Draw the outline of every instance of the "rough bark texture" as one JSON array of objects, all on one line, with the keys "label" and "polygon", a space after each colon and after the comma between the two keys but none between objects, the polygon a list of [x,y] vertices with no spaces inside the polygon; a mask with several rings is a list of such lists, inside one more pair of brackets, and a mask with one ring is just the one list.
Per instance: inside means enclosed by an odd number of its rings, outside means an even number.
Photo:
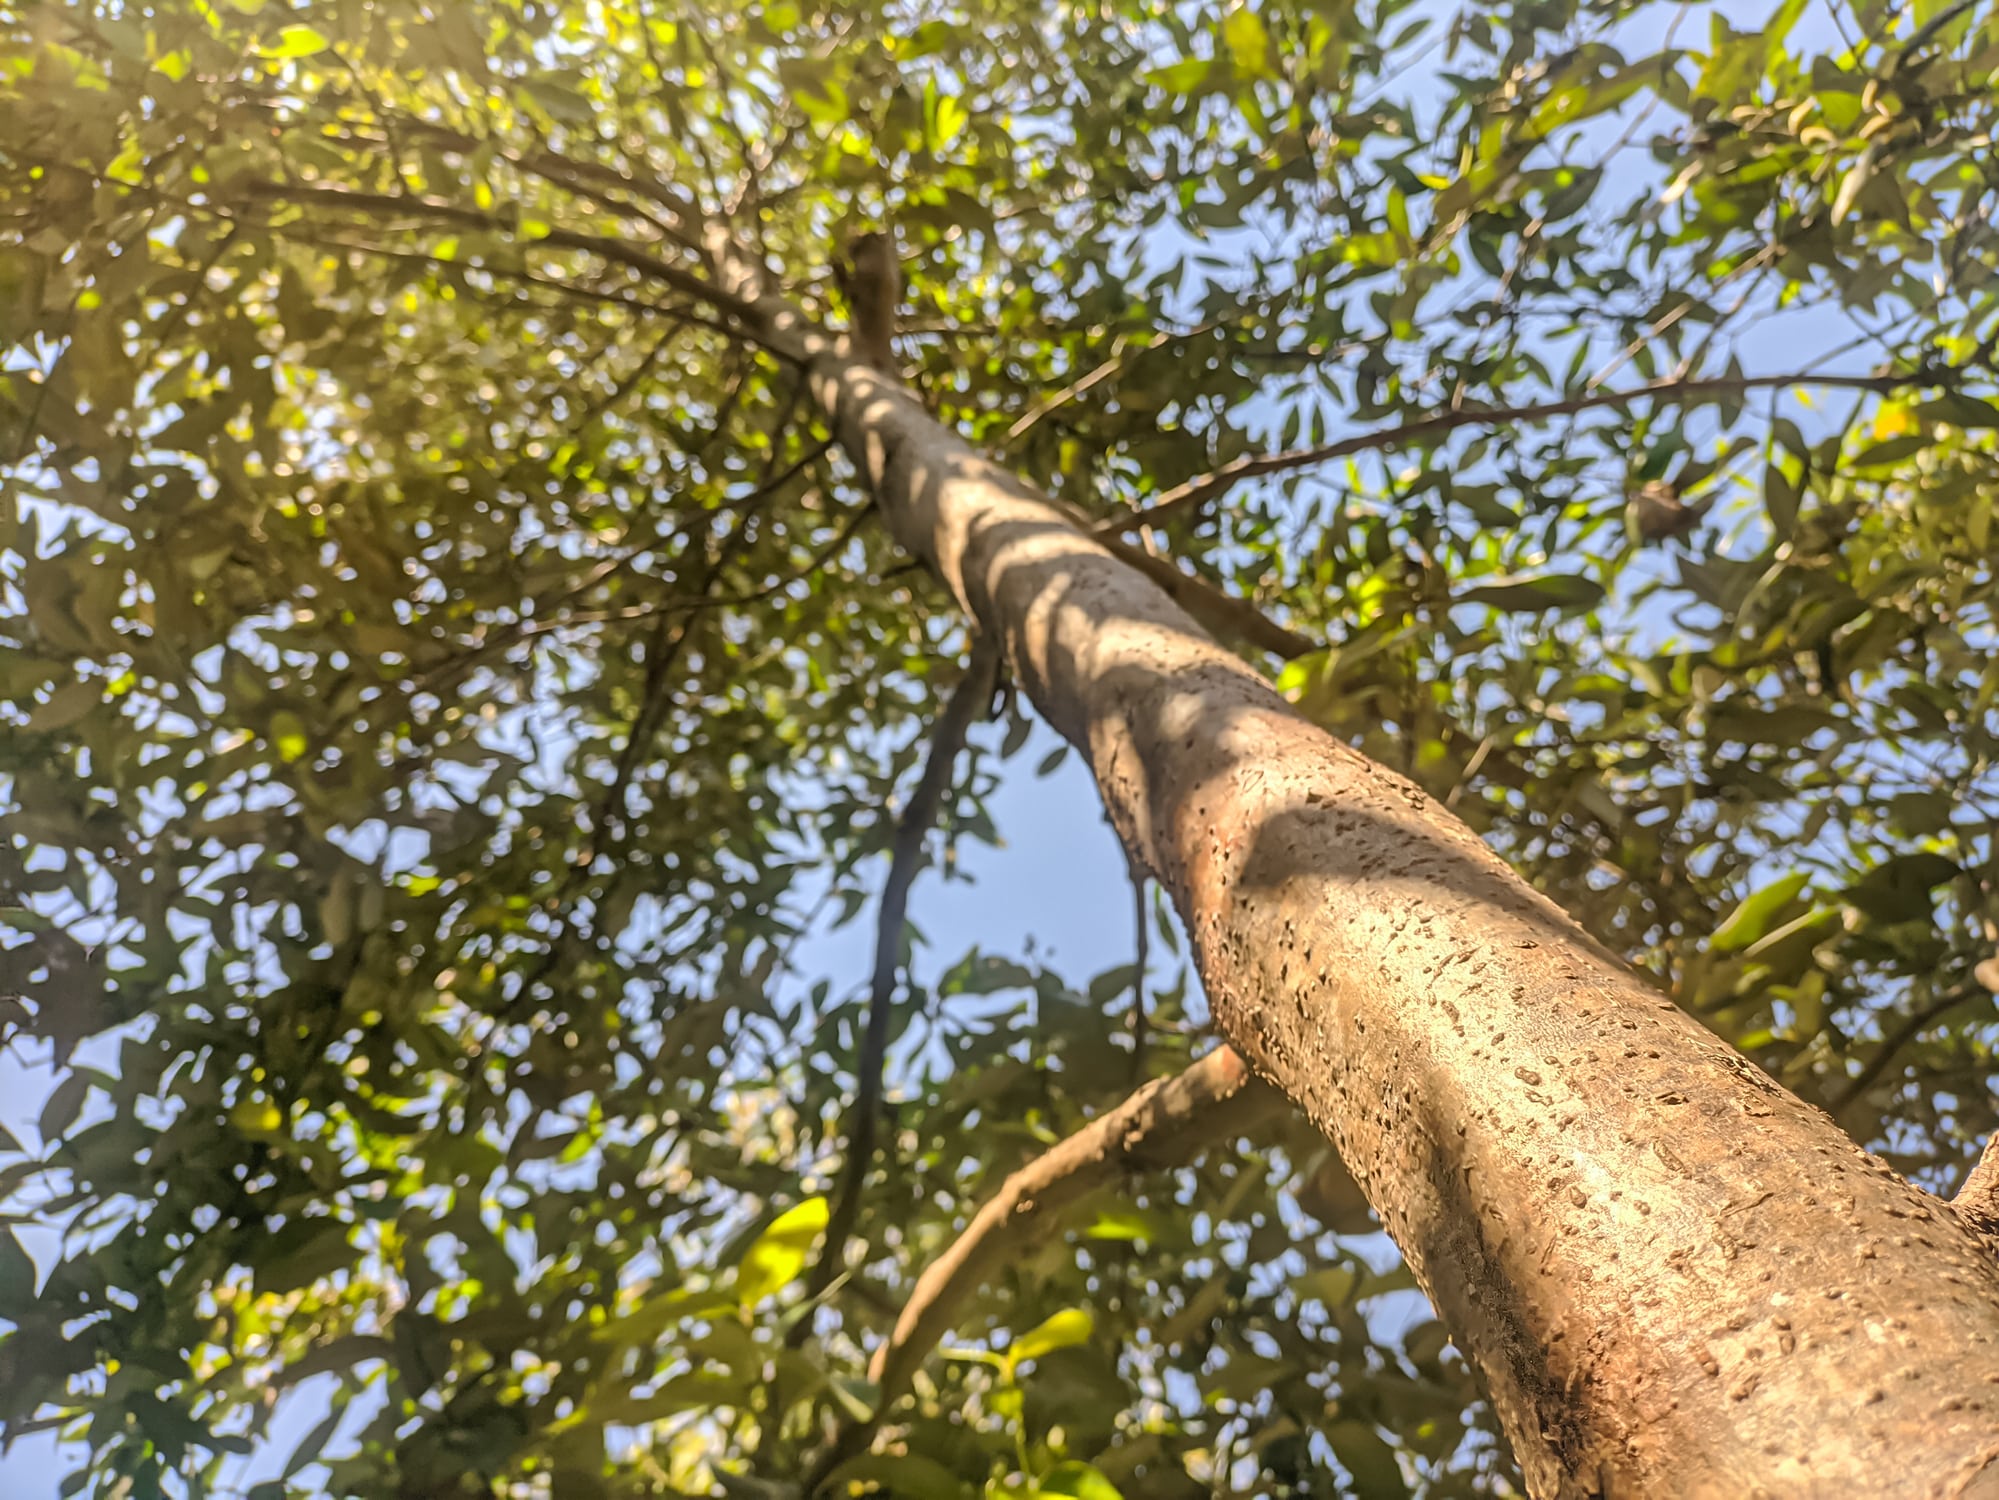
[{"label": "rough bark texture", "polygon": [[1959,1214],[1988,1236],[1999,1238],[1999,1135],[1988,1140],[1980,1157],[1952,1201]]},{"label": "rough bark texture", "polygon": [[[1342,1154],[1459,1344],[1480,1370],[1535,1496],[1999,1496],[1999,1261],[1953,1207],[1915,1189],[1638,979],[1421,791],[1308,724],[1156,588],[1081,534],[1051,504],[936,424],[907,396],[773,306],[762,331],[807,361],[814,394],[903,546],[926,560],[1007,652],[1020,683],[1056,729],[1085,751],[1126,846],[1164,883],[1194,938],[1200,973],[1223,1030],[1255,1069],[1303,1109]],[[724,279],[729,291],[757,300],[754,273]]]}]

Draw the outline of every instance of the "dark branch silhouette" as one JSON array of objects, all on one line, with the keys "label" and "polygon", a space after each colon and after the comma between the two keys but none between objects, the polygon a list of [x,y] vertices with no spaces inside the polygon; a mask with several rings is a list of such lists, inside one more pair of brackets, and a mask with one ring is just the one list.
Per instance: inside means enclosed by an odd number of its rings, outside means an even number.
[{"label": "dark branch silhouette", "polygon": [[1471,426],[1535,421],[1646,400],[1688,400],[1784,386],[1807,385],[1886,392],[1939,380],[1937,371],[1900,375],[1856,376],[1805,373],[1661,380],[1623,391],[1601,391],[1582,396],[1509,408],[1470,408],[1445,412],[1313,447],[1245,457],[1171,488],[1148,505],[1103,523],[1095,534],[1102,539],[1198,516],[1201,510],[1236,484],[1249,479],[1306,468],[1346,456],[1401,447]]}]

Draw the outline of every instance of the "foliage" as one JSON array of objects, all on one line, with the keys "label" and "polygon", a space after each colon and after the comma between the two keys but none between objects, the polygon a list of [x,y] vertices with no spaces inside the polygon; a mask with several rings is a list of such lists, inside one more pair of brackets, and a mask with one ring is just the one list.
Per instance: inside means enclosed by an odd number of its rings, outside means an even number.
[{"label": "foliage", "polygon": [[[1184,566],[1328,645],[1281,668],[1300,708],[1441,795],[1559,901],[1762,1065],[1940,1184],[1994,1125],[1989,960],[1999,939],[1995,577],[1999,23],[1990,4],[1775,4],[1765,18],[1629,0],[1174,6],[1142,1],[744,6],[689,0],[76,0],[0,10],[0,627],[1,1037],[67,1065],[32,1143],[0,1139],[0,1196],[69,1232],[43,1275],[0,1234],[0,1433],[65,1421],[107,1494],[206,1493],[308,1379],[335,1404],[265,1493],[651,1495],[801,1473],[836,1428],[870,1412],[864,1357],[915,1276],[1006,1172],[1199,1045],[1200,999],[1175,980],[1134,1051],[1129,969],[1088,984],[976,952],[904,992],[894,1114],[847,1279],[802,1300],[854,1073],[861,991],[795,963],[799,934],[865,905],[963,625],[883,539],[783,362],[732,334],[665,210],[686,192],[755,238],[792,295],[837,323],[840,245],[890,222],[905,245],[911,373],[935,411],[1064,499],[1108,517],[1245,456],[1485,407],[1497,411],[1228,493],[1153,538]],[[1507,1463],[1440,1327],[1395,1325],[1408,1277],[1273,1194],[1312,1164],[1296,1139],[1145,1181],[967,1304],[963,1340],[846,1480],[901,1494],[1491,1493]],[[990,838],[991,748],[962,772],[940,843]],[[1689,376],[1710,384],[1529,422],[1504,412]],[[1684,506],[1680,535],[1644,535],[1644,497]]]}]

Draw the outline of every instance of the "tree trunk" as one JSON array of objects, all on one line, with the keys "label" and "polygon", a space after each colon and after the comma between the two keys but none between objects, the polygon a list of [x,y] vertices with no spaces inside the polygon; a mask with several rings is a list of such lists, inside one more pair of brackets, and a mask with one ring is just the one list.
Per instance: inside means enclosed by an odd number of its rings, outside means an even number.
[{"label": "tree trunk", "polygon": [[1127,849],[1164,884],[1193,938],[1199,971],[1222,1031],[1256,1070],[1300,1107],[1340,1152],[1489,1392],[1535,1496],[1999,1496],[1999,1267],[1992,1248],[1954,1208],[1908,1184],[1634,975],[1424,793],[1303,720],[1241,661],[1216,645],[1159,589],[1077,531],[1060,510],[931,419],[910,397],[761,292],[753,273],[721,261],[723,282],[758,308],[767,341],[806,361],[814,396],[901,544],[928,563],[1005,651],[1024,690],[1057,731],[1085,752]]}]

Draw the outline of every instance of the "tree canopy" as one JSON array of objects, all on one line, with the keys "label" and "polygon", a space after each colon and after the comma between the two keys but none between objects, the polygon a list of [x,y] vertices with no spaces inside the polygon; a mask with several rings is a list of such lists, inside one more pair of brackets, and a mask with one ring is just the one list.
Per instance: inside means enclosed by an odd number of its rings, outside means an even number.
[{"label": "tree canopy", "polygon": [[1276,1110],[1123,1174],[983,1276],[898,1391],[869,1366],[918,1280],[1012,1172],[1207,1051],[1213,1034],[1176,925],[1135,876],[1151,955],[1091,977],[1025,954],[935,952],[890,921],[880,983],[799,965],[800,942],[995,829],[987,802],[1031,726],[947,593],[892,543],[789,358],[736,318],[686,225],[728,224],[807,318],[845,326],[848,247],[887,230],[902,254],[901,365],[931,414],[1099,527],[1321,725],[1423,786],[1663,993],[1920,1184],[1954,1187],[1992,1131],[1999,945],[1999,234],[1999,14],[1989,0],[1702,6],[1625,0],[1176,6],[1145,0],[730,5],[699,0],[46,0],[0,13],[0,1041],[60,1065],[35,1141],[0,1137],[7,1222],[65,1227],[46,1266],[0,1231],[0,1437],[56,1426],[91,1445],[70,1493],[205,1495],[308,1380],[332,1407],[261,1494],[639,1496],[801,1481],[902,1495],[1495,1494],[1519,1483],[1474,1379],[1440,1324],[1379,1317],[1410,1286],[1317,1134]]}]

